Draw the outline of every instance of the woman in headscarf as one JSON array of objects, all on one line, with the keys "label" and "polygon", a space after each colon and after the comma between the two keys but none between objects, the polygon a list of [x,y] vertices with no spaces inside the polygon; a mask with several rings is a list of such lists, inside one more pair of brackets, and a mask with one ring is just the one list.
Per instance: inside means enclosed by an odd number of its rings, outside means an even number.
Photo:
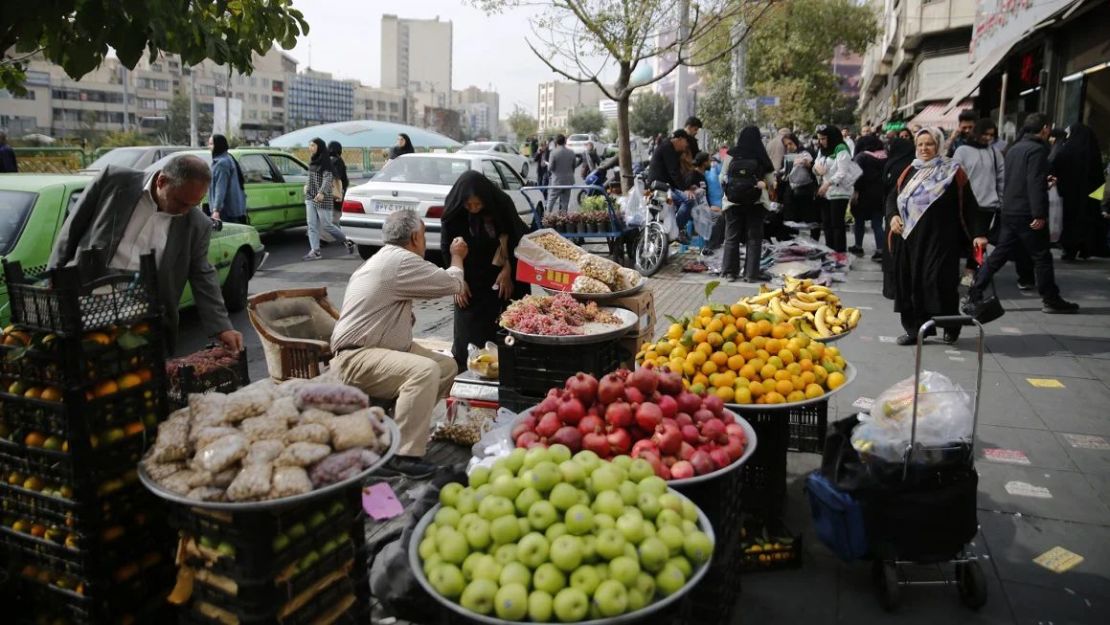
[{"label": "woman in headscarf", "polygon": [[323,140],[318,137],[312,139],[309,145],[310,159],[308,181],[304,187],[307,225],[310,250],[302,259],[307,260],[317,260],[323,257],[320,251],[320,230],[322,229],[336,240],[343,242],[350,254],[354,252],[356,246],[345,235],[341,229],[333,223],[330,217],[335,204],[334,174],[331,157]]},{"label": "woman in headscarf", "polygon": [[[735,145],[727,152],[731,158],[726,173],[724,217],[726,221],[721,275],[732,280],[739,280],[739,246],[746,230],[746,255],[744,278],[746,282],[763,282],[771,278],[760,269],[763,234],[763,222],[766,212],[767,191],[773,186],[774,167],[763,143],[759,129],[753,125],[742,129]],[[736,204],[728,199],[729,189],[735,185],[741,177],[750,182],[745,187],[751,189],[748,198]]]},{"label": "woman in headscarf", "polygon": [[527,294],[530,286],[514,281],[515,249],[526,229],[509,197],[480,172],[472,170],[462,173],[447,195],[440,237],[443,259],[450,259],[449,244],[458,236],[466,241],[469,250],[464,263],[464,290],[455,296],[453,353],[460,371],[466,371],[468,344],[484,346],[485,342],[497,340],[498,319],[510,300]]},{"label": "woman in headscarf", "polygon": [[245,187],[244,177],[237,162],[228,151],[229,145],[225,135],[215,134],[210,137],[210,144],[212,159],[212,176],[208,197],[211,214],[214,219],[235,223],[247,224]]},{"label": "woman in headscarf", "polygon": [[349,181],[346,164],[342,156],[342,145],[337,141],[332,141],[328,143],[328,150],[333,170],[334,179],[339,181],[340,187],[341,195],[335,199],[333,208],[332,219],[333,223],[338,223],[342,202],[349,187]]},{"label": "woman in headscarf", "polygon": [[822,205],[822,219],[826,245],[834,251],[842,253],[847,252],[847,237],[845,219],[849,201],[854,191],[853,187],[855,180],[850,173],[852,158],[851,151],[840,130],[833,125],[821,125],[817,130],[820,152],[815,162],[814,170],[821,178],[821,184],[816,194],[828,201]]},{"label": "woman in headscarf", "polygon": [[863,135],[857,140],[854,160],[863,172],[854,185],[855,193],[851,208],[854,219],[853,230],[855,245],[848,250],[861,257],[864,253],[863,242],[866,224],[870,223],[875,238],[876,250],[872,257],[872,261],[881,261],[885,243],[885,231],[883,227],[884,208],[883,171],[888,156],[880,139],[873,135]]},{"label": "woman in headscarf", "polygon": [[[894,310],[900,313],[904,334],[897,339],[898,345],[912,345],[922,324],[935,316],[959,314],[960,257],[970,245],[986,246],[985,232],[972,231],[977,203],[966,175],[957,162],[939,154],[944,138],[938,128],[924,128],[916,134],[916,156],[909,168],[902,172],[896,182],[896,195],[889,196],[886,212],[890,225],[889,243],[892,254],[895,295]],[[959,338],[959,327],[944,330],[944,343],[952,344]]]},{"label": "woman in headscarf", "polygon": [[389,154],[389,159],[391,160],[403,155],[406,154],[414,153],[415,149],[408,135],[404,133],[399,133],[396,145],[391,148]]},{"label": "woman in headscarf", "polygon": [[1100,147],[1094,132],[1081,122],[1070,125],[1067,139],[1059,149],[1055,159],[1051,164],[1057,180],[1056,187],[1063,202],[1063,229],[1059,240],[1063,250],[1062,260],[1071,261],[1105,253],[1105,225],[1100,217],[1098,201],[1089,197],[1104,181]]}]

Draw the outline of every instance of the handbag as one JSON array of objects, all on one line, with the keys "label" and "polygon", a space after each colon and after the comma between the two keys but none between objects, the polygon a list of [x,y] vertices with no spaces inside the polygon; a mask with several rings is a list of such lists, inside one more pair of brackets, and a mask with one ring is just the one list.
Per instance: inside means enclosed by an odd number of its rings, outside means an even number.
[{"label": "handbag", "polygon": [[[967,315],[972,317],[980,323],[983,324],[989,323],[1002,317],[1005,312],[997,295],[995,284],[992,278],[991,285],[991,295],[984,298],[976,302],[968,299],[962,308],[962,312]],[[981,267],[984,261],[984,255],[982,247],[975,250],[976,260]]]}]

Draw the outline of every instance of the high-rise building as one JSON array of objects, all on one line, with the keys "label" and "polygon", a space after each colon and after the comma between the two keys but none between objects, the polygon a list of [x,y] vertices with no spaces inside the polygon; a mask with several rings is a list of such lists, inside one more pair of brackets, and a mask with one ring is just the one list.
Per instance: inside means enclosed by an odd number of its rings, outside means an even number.
[{"label": "high-rise building", "polygon": [[491,138],[498,135],[499,105],[499,94],[493,91],[484,91],[473,85],[463,90],[452,92],[451,108],[459,112],[461,129],[472,138]]},{"label": "high-rise building", "polygon": [[543,132],[554,129],[565,129],[569,113],[580,107],[597,109],[600,101],[605,98],[600,88],[592,83],[583,83],[564,81],[553,81],[540,84],[538,88],[538,131]]},{"label": "high-rise building", "polygon": [[307,70],[306,72],[292,76],[287,105],[287,113],[292,127],[297,128],[314,125],[352,120],[354,115],[354,89],[351,83],[334,79],[330,73]]},{"label": "high-rise building", "polygon": [[383,15],[381,22],[381,79],[383,88],[404,90],[411,98],[412,112],[409,117],[415,121],[423,120],[423,108],[451,108],[453,27],[451,21],[441,21],[438,17],[434,19],[415,19],[399,18],[395,15]]}]

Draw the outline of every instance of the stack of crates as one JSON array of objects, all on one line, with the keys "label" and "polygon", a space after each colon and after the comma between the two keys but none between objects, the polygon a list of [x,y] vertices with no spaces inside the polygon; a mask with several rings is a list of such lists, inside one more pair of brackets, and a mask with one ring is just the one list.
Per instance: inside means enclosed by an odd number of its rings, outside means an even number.
[{"label": "stack of crates", "polygon": [[45,282],[24,275],[19,263],[3,263],[13,322],[3,331],[0,352],[0,557],[10,572],[17,605],[14,622],[34,616],[37,623],[124,623],[142,620],[158,609],[173,580],[172,545],[162,505],[140,484],[135,470],[144,448],[167,413],[162,317],[157,298],[153,258],[145,257],[140,273],[111,275],[86,284],[77,268],[56,269]]},{"label": "stack of crates", "polygon": [[233,512],[176,506],[170,524],[178,530],[181,538],[180,561],[193,572],[192,594],[181,613],[180,623],[202,625],[235,622],[243,624],[361,623],[369,620],[369,586],[367,577],[364,522],[359,487],[326,494],[293,506]]},{"label": "stack of crates", "polygon": [[498,348],[499,368],[499,380],[498,397],[500,406],[513,411],[518,412],[538,404],[550,388],[562,388],[566,380],[581,371],[599,377],[620,368],[622,358],[621,339],[610,339],[594,343],[562,345],[531,343],[521,340],[508,341],[504,335]]}]

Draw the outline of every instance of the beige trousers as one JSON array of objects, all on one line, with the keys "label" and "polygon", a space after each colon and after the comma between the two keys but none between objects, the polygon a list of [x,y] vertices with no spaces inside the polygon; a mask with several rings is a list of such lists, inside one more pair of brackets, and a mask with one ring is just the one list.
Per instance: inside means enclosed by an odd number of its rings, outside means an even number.
[{"label": "beige trousers", "polygon": [[431,431],[431,420],[434,407],[438,401],[448,395],[457,372],[457,365],[452,357],[437,353],[413,343],[408,352],[377,348],[364,348],[341,351],[332,362],[343,382],[361,389],[372,397],[385,400],[396,398],[394,417],[402,434],[398,455],[420,457],[424,455]]}]

